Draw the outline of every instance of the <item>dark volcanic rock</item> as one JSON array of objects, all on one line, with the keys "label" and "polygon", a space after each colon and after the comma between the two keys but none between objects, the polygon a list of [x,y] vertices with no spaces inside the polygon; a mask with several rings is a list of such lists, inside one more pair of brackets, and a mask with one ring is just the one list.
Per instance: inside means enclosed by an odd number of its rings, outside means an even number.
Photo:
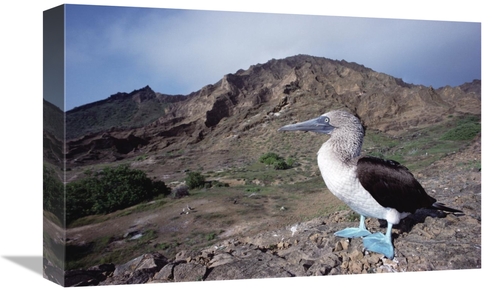
[{"label": "dark volcanic rock", "polygon": [[125,264],[116,266],[112,276],[103,281],[102,285],[131,284],[145,283],[151,281],[152,279],[168,262],[167,258],[158,253],[152,253],[150,254],[145,254],[132,260]]},{"label": "dark volcanic rock", "polygon": [[112,264],[105,264],[93,267],[86,270],[71,270],[65,273],[65,277],[64,286],[68,287],[72,286],[93,286],[97,285],[102,281],[106,280],[115,270],[115,266]]}]

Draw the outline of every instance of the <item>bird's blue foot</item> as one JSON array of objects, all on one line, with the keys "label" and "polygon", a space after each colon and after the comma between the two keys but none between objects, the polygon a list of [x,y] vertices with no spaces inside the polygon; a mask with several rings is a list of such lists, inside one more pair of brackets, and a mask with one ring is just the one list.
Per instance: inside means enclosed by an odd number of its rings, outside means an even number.
[{"label": "bird's blue foot", "polygon": [[361,228],[347,228],[340,231],[335,232],[334,235],[339,237],[350,238],[362,237],[370,235],[371,233],[365,229]]},{"label": "bird's blue foot", "polygon": [[366,229],[365,224],[365,218],[362,214],[360,217],[360,223],[358,228],[347,228],[343,230],[335,232],[334,235],[337,236],[347,238],[351,238],[362,237],[372,234]]},{"label": "bird's blue foot", "polygon": [[386,256],[387,258],[392,259],[394,258],[394,248],[391,241],[391,237],[378,232],[365,237],[363,237],[363,244],[365,248],[370,251],[382,254]]}]

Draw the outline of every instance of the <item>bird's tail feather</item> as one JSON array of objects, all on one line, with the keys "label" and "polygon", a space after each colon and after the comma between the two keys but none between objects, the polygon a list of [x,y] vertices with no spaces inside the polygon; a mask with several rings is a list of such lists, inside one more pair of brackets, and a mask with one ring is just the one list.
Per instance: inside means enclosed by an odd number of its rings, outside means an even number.
[{"label": "bird's tail feather", "polygon": [[433,208],[444,211],[455,213],[464,213],[460,210],[459,210],[445,206],[444,204],[436,202],[437,203],[433,203]]}]

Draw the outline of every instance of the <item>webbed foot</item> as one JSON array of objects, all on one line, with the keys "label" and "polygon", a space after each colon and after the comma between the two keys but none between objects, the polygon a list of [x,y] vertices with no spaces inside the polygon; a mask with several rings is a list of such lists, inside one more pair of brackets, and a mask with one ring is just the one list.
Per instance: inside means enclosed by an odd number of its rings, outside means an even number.
[{"label": "webbed foot", "polygon": [[370,251],[382,254],[390,259],[394,259],[394,249],[393,245],[391,241],[391,237],[378,232],[367,236],[363,237],[363,244],[365,248]]},{"label": "webbed foot", "polygon": [[362,214],[360,217],[360,221],[359,226],[358,228],[347,228],[343,230],[335,232],[334,235],[337,236],[347,238],[351,238],[362,237],[367,236],[371,234],[366,228],[365,223],[365,218]]},{"label": "webbed foot", "polygon": [[364,237],[370,235],[371,233],[365,229],[359,228],[346,228],[346,229],[339,231],[335,232],[334,235],[337,236],[347,238],[349,238]]}]

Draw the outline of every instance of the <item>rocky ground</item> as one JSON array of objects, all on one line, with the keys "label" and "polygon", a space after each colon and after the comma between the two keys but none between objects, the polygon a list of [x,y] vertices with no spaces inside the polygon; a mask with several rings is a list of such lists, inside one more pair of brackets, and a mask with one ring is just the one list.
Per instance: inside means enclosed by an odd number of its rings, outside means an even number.
[{"label": "rocky ground", "polygon": [[[464,215],[456,215],[427,210],[422,210],[407,218],[394,228],[393,235],[396,256],[391,260],[379,254],[363,251],[362,239],[346,239],[333,236],[334,232],[345,227],[358,225],[352,219],[350,210],[339,211],[323,217],[246,237],[230,238],[197,252],[181,251],[175,257],[167,257],[160,253],[147,253],[121,265],[106,264],[97,266],[84,270],[72,270],[65,273],[66,286],[125,284],[160,282],[172,282],[285,277],[400,272],[469,269],[481,269],[481,142],[479,137],[471,146],[457,153],[451,153],[443,159],[415,174],[429,193],[439,201],[451,207],[461,209]],[[50,263],[45,262],[44,277],[61,282],[61,272],[57,272]],[[367,226],[371,232],[380,231],[385,232],[385,223],[374,219],[367,219]]]}]

